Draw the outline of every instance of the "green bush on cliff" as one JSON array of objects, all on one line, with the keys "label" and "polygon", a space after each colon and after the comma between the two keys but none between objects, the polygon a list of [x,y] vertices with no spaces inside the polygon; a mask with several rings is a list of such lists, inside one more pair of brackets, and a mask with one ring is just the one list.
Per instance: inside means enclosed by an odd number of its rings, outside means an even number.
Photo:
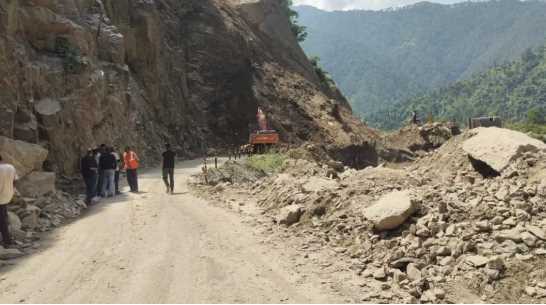
[{"label": "green bush on cliff", "polygon": [[320,58],[316,56],[310,57],[310,61],[314,68],[315,72],[319,78],[319,79],[324,87],[336,87],[335,83],[328,72],[324,70],[320,64]]},{"label": "green bush on cliff", "polygon": [[80,73],[84,66],[84,65],[79,49],[71,46],[67,39],[63,37],[58,37],[55,42],[55,50],[58,55],[63,59],[63,65],[65,72],[69,73],[74,74]]},{"label": "green bush on cliff", "polygon": [[247,160],[247,164],[251,167],[256,169],[261,170],[267,173],[273,173],[277,172],[281,169],[286,157],[284,154],[276,153],[270,153],[266,154],[260,155],[255,155],[251,157]]},{"label": "green bush on cliff", "polygon": [[290,26],[292,31],[298,42],[304,42],[307,37],[306,27],[304,26],[299,25],[298,20],[298,13],[291,8],[293,4],[293,0],[281,0],[281,4],[284,9],[286,13],[289,17],[291,22]]}]

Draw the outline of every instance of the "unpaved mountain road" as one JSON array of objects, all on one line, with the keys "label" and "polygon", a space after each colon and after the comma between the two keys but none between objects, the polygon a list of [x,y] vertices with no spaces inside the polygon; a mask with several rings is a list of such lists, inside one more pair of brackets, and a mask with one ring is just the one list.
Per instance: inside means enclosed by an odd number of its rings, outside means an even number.
[{"label": "unpaved mountain road", "polygon": [[139,176],[142,194],[126,193],[120,197],[97,204],[82,218],[44,237],[39,251],[18,261],[13,265],[0,271],[0,303],[219,303],[230,303],[234,302],[273,303],[286,302],[295,303],[340,302],[339,296],[328,295],[318,284],[302,281],[299,275],[291,268],[289,260],[268,247],[255,236],[251,227],[242,223],[238,216],[193,196],[188,192],[187,179],[201,167],[199,161],[189,161],[180,164],[176,172],[177,186],[174,195],[167,195],[159,171],[150,171]]}]

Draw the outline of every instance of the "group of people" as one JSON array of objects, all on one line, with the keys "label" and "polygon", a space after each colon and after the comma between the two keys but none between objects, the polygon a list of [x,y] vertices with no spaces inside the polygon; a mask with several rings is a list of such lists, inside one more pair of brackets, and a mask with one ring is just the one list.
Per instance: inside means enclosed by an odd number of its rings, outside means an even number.
[{"label": "group of people", "polygon": [[117,151],[115,147],[110,147],[104,144],[94,149],[90,148],[82,159],[80,168],[86,187],[86,197],[85,202],[89,205],[96,201],[100,197],[106,198],[111,197],[121,194],[119,187],[120,170],[126,170],[127,179],[131,192],[137,193],[139,191],[138,186],[138,177],[139,159],[137,154],[129,147],[126,148],[122,159]]},{"label": "group of people", "polygon": [[[81,160],[81,171],[86,187],[86,204],[92,204],[99,197],[105,198],[112,197],[121,194],[119,187],[120,170],[125,170],[128,184],[130,188],[130,192],[139,193],[138,178],[138,171],[140,160],[137,154],[129,147],[126,148],[121,158],[114,147],[109,147],[104,144],[95,149],[89,149],[86,154]],[[170,144],[166,144],[166,150],[162,153],[163,165],[162,177],[166,187],[166,192],[171,195],[174,191],[174,173],[176,153],[171,148]]]},{"label": "group of people", "polygon": [[[97,200],[96,197],[112,197],[121,193],[119,187],[120,170],[125,170],[127,175],[127,181],[131,192],[139,193],[137,172],[140,161],[138,155],[129,147],[126,148],[121,158],[114,147],[109,147],[104,144],[95,149],[89,149],[86,154],[81,160],[81,173],[85,182],[86,188],[86,203],[91,204]],[[12,201],[16,191],[15,186],[15,182],[18,178],[17,172],[14,166],[5,162],[0,153],[0,233],[2,237],[2,246],[5,248],[16,247],[10,235],[7,205]],[[162,153],[163,163],[163,170],[162,174],[166,189],[167,194],[173,194],[174,190],[174,173],[176,153],[172,150],[170,145],[166,143],[166,150]]]}]

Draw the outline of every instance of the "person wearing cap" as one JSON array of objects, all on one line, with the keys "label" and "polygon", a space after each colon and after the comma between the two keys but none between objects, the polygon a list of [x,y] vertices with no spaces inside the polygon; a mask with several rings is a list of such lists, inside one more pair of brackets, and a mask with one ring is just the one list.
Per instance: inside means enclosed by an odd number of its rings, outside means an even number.
[{"label": "person wearing cap", "polygon": [[88,205],[92,204],[93,197],[96,197],[98,173],[98,165],[94,154],[94,150],[90,148],[87,152],[85,156],[81,160],[81,173],[85,183],[86,187],[86,196],[85,203]]}]

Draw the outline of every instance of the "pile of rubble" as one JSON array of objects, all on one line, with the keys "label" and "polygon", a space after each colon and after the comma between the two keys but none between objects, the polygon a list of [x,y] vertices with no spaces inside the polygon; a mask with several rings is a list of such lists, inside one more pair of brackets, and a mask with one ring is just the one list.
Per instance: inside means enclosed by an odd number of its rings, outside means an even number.
[{"label": "pile of rubble", "polygon": [[[337,179],[330,179],[333,168],[304,160],[288,160],[283,172],[248,185],[248,196],[257,202],[276,223],[296,232],[305,232],[305,242],[319,244],[346,257],[357,274],[369,279],[368,287],[379,287],[379,292],[371,292],[361,300],[416,302],[461,302],[459,293],[463,290],[474,296],[470,301],[531,302],[539,298],[546,298],[546,269],[543,264],[546,260],[546,145],[520,133],[498,128],[479,128],[454,137],[438,150],[427,154],[403,170],[384,167],[369,168],[359,171],[347,169],[338,173]],[[522,273],[527,268],[536,272]]]},{"label": "pile of rubble", "polygon": [[427,152],[435,150],[444,144],[453,137],[459,135],[461,132],[458,126],[453,123],[442,123],[437,122],[433,123],[428,123],[421,126],[415,125],[408,125],[397,131],[387,134],[382,137],[382,144],[386,147],[380,152],[383,158],[389,161],[404,161],[413,159],[417,156],[425,154]]},{"label": "pile of rubble", "polygon": [[39,246],[36,242],[39,238],[35,233],[47,231],[62,224],[68,219],[76,217],[87,207],[84,202],[65,192],[56,189],[56,173],[43,171],[43,165],[48,155],[48,151],[41,146],[0,136],[0,150],[5,161],[15,166],[19,179],[16,183],[17,192],[11,204],[8,205],[8,212],[10,232],[18,245],[18,249],[5,249],[0,246],[0,260],[15,258],[24,255],[26,251]]}]

